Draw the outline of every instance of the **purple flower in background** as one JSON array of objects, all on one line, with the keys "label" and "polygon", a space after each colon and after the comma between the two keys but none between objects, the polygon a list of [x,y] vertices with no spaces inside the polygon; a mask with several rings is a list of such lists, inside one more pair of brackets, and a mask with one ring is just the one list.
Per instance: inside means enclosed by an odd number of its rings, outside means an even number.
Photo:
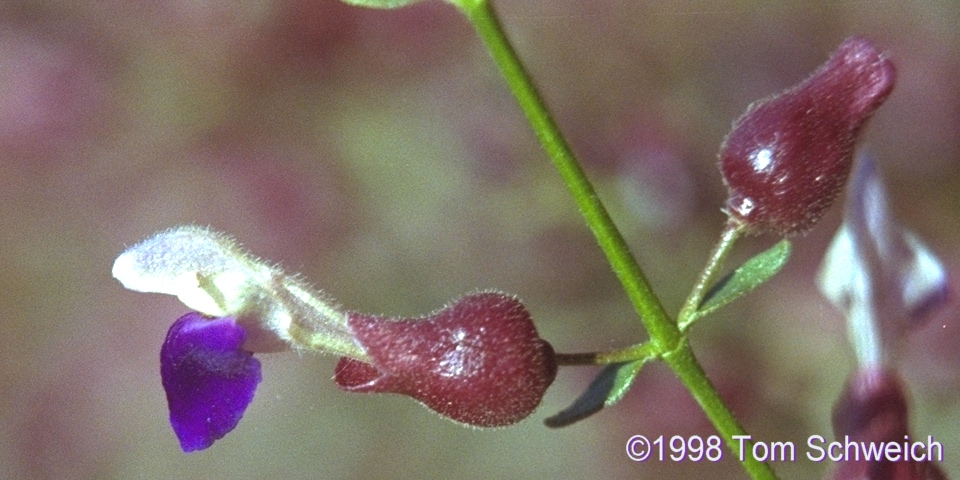
[{"label": "purple flower in background", "polygon": [[941,263],[916,235],[901,225],[891,216],[883,183],[871,158],[863,157],[859,161],[853,176],[843,224],[837,232],[823,260],[818,278],[820,290],[847,318],[850,338],[862,366],[878,365],[895,353],[898,345],[908,331],[921,325],[947,301],[949,286],[945,270]]},{"label": "purple flower in background", "polygon": [[[861,364],[846,385],[833,412],[834,433],[838,442],[877,446],[888,444],[898,445],[916,442],[910,435],[906,388],[893,366],[897,348],[908,332],[926,322],[934,311],[945,304],[949,287],[945,270],[939,261],[917,236],[897,223],[891,216],[883,184],[872,159],[860,158],[854,173],[843,222],[825,256],[817,279],[821,291],[847,318],[849,336]],[[890,457],[852,458],[839,463],[827,478],[834,480],[864,479],[871,480],[937,480],[947,478],[935,462],[943,459],[935,451],[925,451],[922,457]]]},{"label": "purple flower in background", "polygon": [[184,451],[189,452],[207,448],[235,428],[253,398],[255,390],[261,379],[260,362],[242,347],[246,336],[244,329],[231,318],[210,318],[192,311],[178,319],[170,328],[160,352],[162,382],[166,393],[170,414],[170,421]]}]

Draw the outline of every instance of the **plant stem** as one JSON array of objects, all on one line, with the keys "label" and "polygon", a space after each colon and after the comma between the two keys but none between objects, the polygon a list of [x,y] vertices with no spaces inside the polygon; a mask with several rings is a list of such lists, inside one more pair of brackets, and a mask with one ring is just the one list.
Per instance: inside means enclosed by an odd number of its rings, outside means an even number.
[{"label": "plant stem", "polygon": [[776,480],[776,476],[769,464],[756,460],[752,454],[754,442],[747,440],[743,440],[744,452],[740,451],[740,442],[733,439],[733,437],[747,434],[732,412],[723,401],[697,361],[689,344],[685,341],[678,349],[664,356],[664,360],[677,375],[694,397],[714,426],[724,439],[729,450],[733,452],[752,479],[771,479]]},{"label": "plant stem", "polygon": [[556,353],[555,358],[558,366],[592,366],[599,365],[599,352],[590,352],[588,353],[574,353],[572,354]]},{"label": "plant stem", "polygon": [[641,360],[649,360],[654,358],[660,356],[661,352],[654,348],[653,344],[647,342],[625,348],[601,352],[575,353],[566,354],[558,352],[555,356],[558,365],[565,366],[577,366],[604,365]]},{"label": "plant stem", "polygon": [[628,248],[625,241],[613,222],[546,107],[544,102],[506,36],[490,1],[479,0],[459,5],[473,24],[490,52],[544,148],[569,189],[578,207],[634,306],[652,339],[666,351],[677,345],[680,339],[680,332],[663,307]]},{"label": "plant stem", "polygon": [[[726,441],[729,449],[739,455],[739,443],[731,437],[746,434],[732,413],[726,406],[698,363],[683,334],[666,312],[630,251],[623,237],[613,222],[546,107],[544,102],[509,41],[489,0],[453,0],[472,23],[488,49],[540,141],[571,193],[580,211],[620,281],[651,338],[650,342],[637,347],[645,350],[659,352],[689,390]],[[753,479],[776,479],[775,474],[768,464],[754,460],[749,454],[741,463]],[[716,268],[707,266],[699,293],[694,293],[690,302],[698,305]],[[722,249],[718,254],[712,255],[711,262],[721,264],[727,250]],[[576,363],[587,361],[587,356],[572,355],[569,360]],[[752,442],[744,445],[752,449]],[[595,356],[589,360],[601,360]]]},{"label": "plant stem", "polygon": [[744,230],[744,225],[731,219],[726,225],[718,242],[711,253],[707,263],[699,278],[680,311],[678,317],[678,324],[681,331],[686,331],[696,318],[696,314],[708,290],[712,285],[716,276],[737,240]]}]

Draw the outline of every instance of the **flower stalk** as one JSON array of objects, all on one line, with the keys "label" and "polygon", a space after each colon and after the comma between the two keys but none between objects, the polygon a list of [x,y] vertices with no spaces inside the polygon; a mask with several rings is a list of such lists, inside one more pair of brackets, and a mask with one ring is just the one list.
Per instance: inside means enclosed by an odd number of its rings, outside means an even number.
[{"label": "flower stalk", "polygon": [[726,225],[718,242],[711,253],[705,267],[680,311],[678,315],[678,323],[681,331],[686,331],[695,321],[698,317],[697,313],[709,289],[714,283],[716,277],[733,247],[744,231],[744,226],[738,222],[730,220]]}]

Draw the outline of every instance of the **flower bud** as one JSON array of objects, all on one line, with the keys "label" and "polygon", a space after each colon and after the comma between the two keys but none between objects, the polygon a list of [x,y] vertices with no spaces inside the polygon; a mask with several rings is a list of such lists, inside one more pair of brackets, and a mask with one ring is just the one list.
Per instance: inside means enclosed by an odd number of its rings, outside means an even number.
[{"label": "flower bud", "polygon": [[372,361],[367,363],[344,357],[336,366],[335,379],[340,388],[354,392],[398,393],[411,396],[433,410],[458,422],[480,427],[506,426],[522,420],[535,410],[556,374],[557,366],[552,347],[539,337],[529,314],[521,302],[512,296],[494,292],[486,292],[466,296],[426,318],[398,320],[350,312],[347,319],[357,341]]},{"label": "flower bud", "polygon": [[786,235],[806,232],[822,216],[842,190],[850,171],[856,139],[865,122],[892,92],[896,75],[894,65],[868,41],[861,38],[850,38],[808,79],[781,94],[752,104],[736,123],[721,147],[720,156],[721,169],[729,192],[726,208],[728,214],[754,232],[770,232]]}]

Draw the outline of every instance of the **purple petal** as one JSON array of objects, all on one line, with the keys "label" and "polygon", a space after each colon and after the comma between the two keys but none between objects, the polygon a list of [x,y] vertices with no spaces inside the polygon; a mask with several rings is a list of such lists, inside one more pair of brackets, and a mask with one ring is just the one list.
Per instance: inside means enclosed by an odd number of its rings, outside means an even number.
[{"label": "purple petal", "polygon": [[169,406],[171,424],[185,452],[205,449],[234,429],[253,398],[255,390],[261,379],[260,363],[251,353],[241,349],[245,336],[244,330],[231,318],[209,318],[193,311],[181,317],[171,326],[161,350],[161,375]]}]

